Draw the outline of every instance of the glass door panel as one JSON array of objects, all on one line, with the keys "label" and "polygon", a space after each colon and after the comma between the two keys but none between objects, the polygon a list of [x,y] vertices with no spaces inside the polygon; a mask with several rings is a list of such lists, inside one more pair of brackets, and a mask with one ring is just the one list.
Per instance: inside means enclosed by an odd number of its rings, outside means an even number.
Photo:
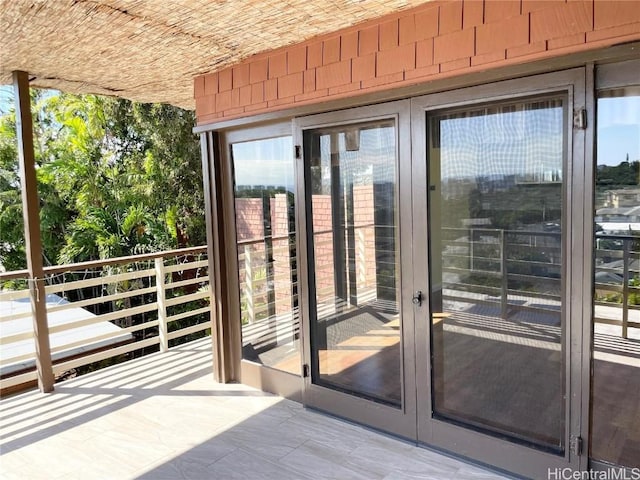
[{"label": "glass door panel", "polygon": [[595,172],[595,250],[593,338],[591,457],[596,460],[628,467],[640,467],[640,180],[640,85],[598,91],[597,99],[597,166]]},{"label": "glass door panel", "polygon": [[240,319],[242,327],[242,359],[294,374],[300,375],[300,328],[298,307],[294,199],[294,167],[292,155],[293,147],[291,136],[232,143],[230,147],[234,178],[235,221],[238,256],[238,273],[240,296]]},{"label": "glass door panel", "polygon": [[309,251],[313,258],[310,284],[311,376],[314,384],[377,402],[399,407],[402,403],[399,274],[399,249],[396,128],[394,119],[336,127],[305,130],[304,136],[307,194],[310,216],[308,223]]},{"label": "glass door panel", "polygon": [[566,98],[558,96],[462,109],[430,112],[427,116],[427,146],[429,197],[430,308],[432,367],[432,411],[436,418],[547,451],[562,454],[565,448],[565,334],[563,293],[564,227],[564,178],[566,151]]}]

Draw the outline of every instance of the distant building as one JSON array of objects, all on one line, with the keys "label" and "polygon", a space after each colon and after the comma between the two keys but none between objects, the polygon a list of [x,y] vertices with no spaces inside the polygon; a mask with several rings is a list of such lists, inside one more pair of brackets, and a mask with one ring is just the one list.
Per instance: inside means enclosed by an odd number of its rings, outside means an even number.
[{"label": "distant building", "polygon": [[599,223],[604,222],[627,223],[625,222],[636,223],[640,222],[640,205],[635,206],[621,207],[605,207],[601,208],[596,211],[595,221]]},{"label": "distant building", "polygon": [[624,207],[629,207],[640,206],[640,189],[627,189],[611,190],[606,192],[606,200],[605,207],[619,208]]},{"label": "distant building", "polygon": [[627,233],[637,230],[640,223],[640,189],[623,189],[607,191],[604,206],[601,208],[597,209],[594,219],[603,229],[605,233]]}]

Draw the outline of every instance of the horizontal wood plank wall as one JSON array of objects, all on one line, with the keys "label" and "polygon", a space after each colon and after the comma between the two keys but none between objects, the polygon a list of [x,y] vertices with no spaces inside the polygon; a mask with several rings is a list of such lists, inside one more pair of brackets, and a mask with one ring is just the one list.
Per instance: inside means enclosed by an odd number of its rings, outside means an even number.
[{"label": "horizontal wood plank wall", "polygon": [[640,39],[640,0],[451,0],[429,2],[419,7],[391,16],[387,16],[299,44],[254,56],[235,66],[195,78],[194,91],[198,124],[245,116],[429,81],[516,63],[522,63]]}]

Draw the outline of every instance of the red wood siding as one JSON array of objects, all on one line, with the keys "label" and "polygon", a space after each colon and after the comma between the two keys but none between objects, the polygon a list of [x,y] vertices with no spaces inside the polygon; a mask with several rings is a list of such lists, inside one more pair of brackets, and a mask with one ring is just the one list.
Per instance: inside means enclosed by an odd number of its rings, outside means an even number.
[{"label": "red wood siding", "polygon": [[449,0],[431,2],[403,13],[384,17],[299,44],[254,56],[240,64],[215,73],[197,77],[194,82],[197,120],[199,124],[336,99],[490,69],[496,67],[542,59],[640,39],[640,0]]}]

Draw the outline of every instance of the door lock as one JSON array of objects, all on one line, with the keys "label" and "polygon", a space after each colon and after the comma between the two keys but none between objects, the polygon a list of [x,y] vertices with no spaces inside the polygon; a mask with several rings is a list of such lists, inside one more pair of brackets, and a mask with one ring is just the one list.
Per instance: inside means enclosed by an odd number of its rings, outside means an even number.
[{"label": "door lock", "polygon": [[413,297],[412,299],[412,303],[418,306],[421,306],[422,304],[423,296],[422,291],[419,290],[415,292]]}]

